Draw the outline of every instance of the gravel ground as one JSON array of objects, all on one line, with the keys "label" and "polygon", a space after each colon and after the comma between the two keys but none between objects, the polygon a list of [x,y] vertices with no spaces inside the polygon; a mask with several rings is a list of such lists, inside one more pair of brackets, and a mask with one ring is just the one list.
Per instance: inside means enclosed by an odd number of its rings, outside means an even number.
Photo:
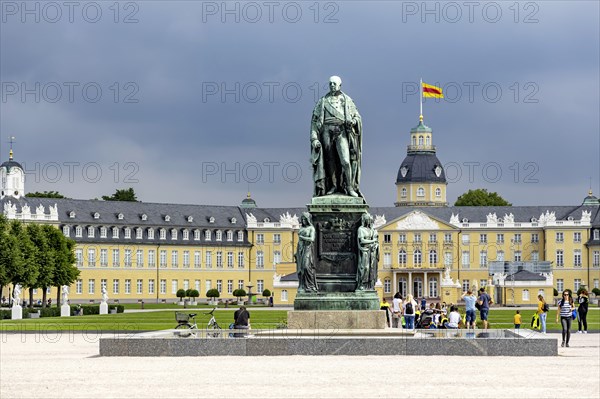
[{"label": "gravel ground", "polygon": [[[0,395],[1,399],[18,398],[204,398],[388,398],[444,398],[558,398],[600,398],[600,334],[573,334],[570,348],[559,348],[559,357],[470,357],[446,356],[424,357],[372,356],[362,357],[334,356],[254,357],[193,357],[183,358],[163,357],[143,358],[98,356],[98,335],[63,332],[45,334],[0,334]],[[547,334],[558,339],[561,334]]]}]

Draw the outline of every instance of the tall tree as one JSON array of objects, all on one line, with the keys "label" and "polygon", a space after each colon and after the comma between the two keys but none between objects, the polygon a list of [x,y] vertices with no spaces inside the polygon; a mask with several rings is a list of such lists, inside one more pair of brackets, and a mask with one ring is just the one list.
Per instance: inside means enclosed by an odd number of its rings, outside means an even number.
[{"label": "tall tree", "polygon": [[57,287],[57,298],[56,303],[60,305],[61,287],[64,285],[71,285],[76,281],[81,271],[75,265],[75,256],[74,252],[76,244],[74,240],[66,238],[56,227],[45,225],[42,228],[46,236],[48,245],[53,254],[54,262],[54,271],[52,281],[52,285]]},{"label": "tall tree", "polygon": [[138,201],[135,193],[132,187],[127,189],[123,189],[121,190],[117,189],[115,193],[111,196],[102,196],[102,199],[106,201],[129,201],[134,202]]},{"label": "tall tree", "polygon": [[490,193],[485,189],[478,189],[474,190],[470,190],[458,197],[457,201],[455,202],[454,206],[512,206],[512,204],[507,201],[495,192]]},{"label": "tall tree", "polygon": [[[55,267],[54,250],[49,247],[44,227],[38,224],[28,224],[26,229],[30,239],[37,249],[37,257],[38,275],[30,290],[34,288],[39,288],[43,290],[42,297],[42,306],[46,308],[47,291],[47,287],[51,286],[53,281],[53,276]],[[49,227],[54,229],[54,227],[46,226]]]},{"label": "tall tree", "polygon": [[41,198],[68,198],[56,191],[44,191],[42,192],[38,192],[28,193],[25,195],[26,197]]},{"label": "tall tree", "polygon": [[0,292],[2,292],[4,287],[12,283],[17,270],[23,268],[21,254],[15,237],[10,232],[8,220],[4,216],[3,214],[0,214]]},{"label": "tall tree", "polygon": [[20,284],[24,287],[29,288],[30,298],[30,306],[32,306],[32,300],[33,288],[37,279],[39,272],[37,261],[38,259],[38,250],[32,242],[26,230],[23,226],[21,222],[15,220],[10,222],[10,234],[16,238],[17,245],[22,259],[22,263],[19,262],[14,268],[14,273],[12,277],[12,284]]}]

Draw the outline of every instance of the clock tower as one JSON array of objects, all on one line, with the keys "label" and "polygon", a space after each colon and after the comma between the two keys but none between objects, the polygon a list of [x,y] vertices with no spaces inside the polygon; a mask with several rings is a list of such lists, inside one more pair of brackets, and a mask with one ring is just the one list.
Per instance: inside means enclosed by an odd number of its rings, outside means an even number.
[{"label": "clock tower", "polygon": [[401,164],[398,173],[396,182],[397,192],[397,199],[394,206],[447,206],[446,195],[447,183],[443,166],[436,155],[436,149],[432,141],[432,130],[422,122],[424,117],[420,116],[419,124],[410,130],[410,143],[407,149],[407,155]]},{"label": "clock tower", "polygon": [[25,175],[22,166],[17,162],[13,160],[13,152],[11,147],[9,155],[9,160],[0,165],[0,199],[1,199],[7,196],[17,199],[25,195],[24,191]]}]

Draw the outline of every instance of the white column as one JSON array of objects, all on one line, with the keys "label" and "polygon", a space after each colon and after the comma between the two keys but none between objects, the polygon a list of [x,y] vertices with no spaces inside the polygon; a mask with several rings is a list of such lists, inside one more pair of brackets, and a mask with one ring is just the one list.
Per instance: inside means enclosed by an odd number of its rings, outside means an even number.
[{"label": "white column", "polygon": [[428,283],[428,276],[427,272],[424,272],[424,296],[425,298],[429,298],[430,295]]},{"label": "white column", "polygon": [[412,273],[410,270],[408,273],[408,281],[407,294],[410,294],[414,296],[412,284]]},{"label": "white column", "polygon": [[396,294],[395,293],[399,291],[398,289],[397,280],[397,272],[395,271],[393,271],[393,285],[392,296]]},{"label": "white column", "polygon": [[439,272],[438,283],[438,296],[441,300],[442,295],[441,294],[441,286],[442,276],[442,272]]}]

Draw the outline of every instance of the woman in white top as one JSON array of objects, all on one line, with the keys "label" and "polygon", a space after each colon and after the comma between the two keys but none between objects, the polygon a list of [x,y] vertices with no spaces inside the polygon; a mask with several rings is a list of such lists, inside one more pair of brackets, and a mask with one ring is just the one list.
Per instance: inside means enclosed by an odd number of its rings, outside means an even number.
[{"label": "woman in white top", "polygon": [[461,320],[461,317],[457,307],[452,305],[451,310],[451,311],[448,317],[448,321],[447,328],[452,329],[457,329],[459,328],[459,324]]},{"label": "woman in white top", "polygon": [[561,347],[565,347],[563,346],[569,347],[570,335],[570,331],[572,320],[572,311],[574,308],[574,303],[573,299],[569,290],[565,290],[562,295],[562,299],[559,301],[557,314],[556,317],[556,322],[558,322],[560,317],[561,324],[562,328],[562,340]]},{"label": "woman in white top", "polygon": [[398,291],[394,296],[392,303],[392,327],[395,328],[399,328],[400,320],[401,317],[402,297]]}]

